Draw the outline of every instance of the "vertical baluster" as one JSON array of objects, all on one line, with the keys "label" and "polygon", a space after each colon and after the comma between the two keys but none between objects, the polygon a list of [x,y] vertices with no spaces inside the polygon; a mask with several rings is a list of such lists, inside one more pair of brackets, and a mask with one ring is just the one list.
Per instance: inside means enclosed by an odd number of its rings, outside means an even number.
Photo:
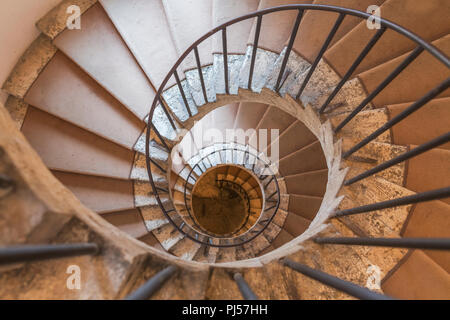
[{"label": "vertical baluster", "polygon": [[208,103],[208,100],[206,91],[206,87],[204,81],[201,65],[198,49],[197,45],[195,48],[194,46],[194,51],[197,67],[200,79],[202,90],[205,102],[206,103]]},{"label": "vertical baluster", "polygon": [[224,68],[224,72],[225,90],[226,94],[229,94],[229,89],[228,70],[228,60],[227,41],[227,32],[226,28],[223,28],[222,31],[222,42],[223,50]]},{"label": "vertical baluster", "polygon": [[155,292],[159,290],[164,283],[173,276],[176,271],[176,267],[172,265],[164,269],[156,274],[151,278],[143,285],[135,291],[126,297],[125,300],[145,300],[150,298]]},{"label": "vertical baluster", "polygon": [[353,73],[372,48],[377,42],[386,30],[386,26],[382,26],[371,39],[349,69],[337,86],[327,99],[320,109],[319,113],[323,113],[328,105],[337,94]]},{"label": "vertical baluster", "polygon": [[409,107],[399,114],[387,122],[381,127],[364,139],[359,143],[343,154],[342,158],[348,158],[352,154],[360,149],[390,128],[408,116],[422,107],[431,100],[442,92],[446,90],[450,85],[450,78],[447,79],[424,95],[424,96],[414,103]]},{"label": "vertical baluster", "polygon": [[278,78],[275,86],[275,90],[278,94],[279,93],[281,80],[283,76],[289,57],[296,37],[299,27],[304,11],[305,10],[300,9],[297,16],[293,29],[292,28],[291,34],[282,64]]},{"label": "vertical baluster", "polygon": [[259,39],[261,27],[262,19],[262,15],[258,15],[257,19],[257,23],[254,41],[250,68],[248,84],[248,89],[251,90],[251,88],[253,76],[254,69],[256,56]]},{"label": "vertical baluster", "polygon": [[378,87],[361,102],[359,106],[352,111],[350,115],[345,118],[335,129],[334,132],[337,133],[351,120],[371,101],[391,82],[413,61],[420,55],[424,49],[421,47],[417,47],[401,64],[397,66],[395,70],[392,71]]}]

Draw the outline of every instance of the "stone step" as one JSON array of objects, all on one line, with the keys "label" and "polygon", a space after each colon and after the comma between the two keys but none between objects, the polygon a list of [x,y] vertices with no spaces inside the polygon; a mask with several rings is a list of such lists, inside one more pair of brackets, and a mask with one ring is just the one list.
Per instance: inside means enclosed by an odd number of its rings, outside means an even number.
[{"label": "stone step", "polygon": [[[387,105],[415,101],[419,99],[439,84],[448,78],[449,74],[444,65],[430,54],[425,51],[403,71],[381,92],[373,100],[373,104],[377,107],[383,107]],[[410,51],[396,58],[389,60],[371,69],[361,73],[358,77],[361,81],[368,92],[372,92],[410,53]],[[443,52],[450,53],[450,35],[448,34],[430,43]],[[437,97],[450,97],[450,90],[447,89]],[[420,73],[420,77],[416,76]],[[431,1],[436,3],[437,1]]]},{"label": "stone step", "polygon": [[[427,103],[427,105],[412,114],[391,128],[392,132],[392,137],[393,143],[400,145],[407,145],[411,144],[415,145],[419,145],[431,140],[447,132],[447,130],[450,126],[450,108],[447,107],[450,103],[450,98],[446,98],[434,99]],[[411,105],[413,102],[405,103],[387,106],[389,120],[398,115]],[[450,150],[450,143],[446,143],[446,144],[439,146],[439,148]],[[420,127],[420,131],[416,129]]]},{"label": "stone step", "polygon": [[[431,0],[424,3],[416,4],[406,0],[387,0],[380,6],[381,14],[383,18],[394,22],[406,29],[418,35],[426,41],[431,42],[449,33],[450,30],[447,19],[441,14],[441,10],[449,10],[448,2],[440,0]],[[341,76],[346,72],[377,30],[367,28],[367,21],[360,19],[358,25],[349,32],[324,54],[326,59]],[[395,58],[404,53],[415,48],[415,43],[411,41],[406,37],[392,30],[388,29],[355,71],[355,75]],[[429,27],[426,21],[434,21],[433,26]]]},{"label": "stone step", "polygon": [[[63,184],[88,208],[98,213],[106,213],[126,210],[135,208],[135,195],[133,191],[133,182],[129,180],[123,180],[104,177],[85,175],[73,173],[67,173],[54,171],[52,172],[59,181]],[[143,201],[149,198],[154,199],[149,195],[142,195]]]},{"label": "stone step", "polygon": [[183,238],[183,239],[177,242],[170,250],[171,253],[185,260],[191,261],[199,250],[201,246],[201,244],[195,242],[187,238]]},{"label": "stone step", "polygon": [[[357,229],[352,231],[358,230],[357,234],[361,236],[364,235],[378,237],[398,237],[410,211],[412,205],[406,205],[397,207],[353,215],[339,218],[350,227],[353,226]],[[379,202],[407,196],[414,194],[414,192],[384,179],[379,177],[370,177],[345,187],[339,193],[346,196],[339,206],[340,210]]]},{"label": "stone step", "polygon": [[[168,21],[165,13],[163,4],[161,0],[152,1],[138,0],[129,1],[127,6],[123,6],[121,1],[113,0],[101,0],[100,2],[109,17],[138,62],[142,67],[156,89],[158,89],[170,69],[176,61],[178,57],[174,43],[170,35],[170,30]],[[134,19],[129,19],[129,17],[134,17]]]},{"label": "stone step", "polygon": [[[155,98],[155,92],[150,82],[117,30],[100,4],[95,4],[83,14],[83,26],[80,32],[74,32],[68,29],[59,34],[52,42],[112,95],[124,105],[142,121],[149,112],[148,105]],[[101,55],[97,52],[108,52],[108,55]]]},{"label": "stone step", "polygon": [[[149,232],[161,227],[169,223],[169,221],[162,211],[160,207],[157,205],[147,205],[149,206],[144,206],[139,208],[140,211],[146,228]],[[168,203],[171,201],[167,198],[163,199],[163,203]]]},{"label": "stone step", "polygon": [[286,176],[298,174],[310,171],[314,171],[328,168],[327,167],[327,163],[320,143],[317,139],[316,142],[297,151],[292,153],[284,158],[280,159],[279,164],[279,171],[282,176]]},{"label": "stone step", "polygon": [[[308,62],[313,63],[335,23],[339,14],[332,12],[313,10],[309,10],[305,12],[300,25],[298,34],[293,45],[293,50],[305,58]],[[365,12],[370,5],[375,5],[380,6],[386,0],[315,0],[313,4],[330,5],[354,9]],[[347,15],[339,27],[328,48],[330,48],[361,22],[361,18]]]},{"label": "stone step", "polygon": [[171,224],[165,224],[153,230],[152,231],[152,232],[157,239],[165,250],[168,251],[178,242],[185,237],[175,229],[174,228]]},{"label": "stone step", "polygon": [[77,173],[120,179],[129,179],[131,166],[133,166],[134,152],[111,142],[58,118],[33,107],[29,107],[25,120],[22,127],[22,131],[28,141],[41,157],[48,168],[58,171]]},{"label": "stone step", "polygon": [[[178,55],[183,54],[188,47],[202,36],[211,30],[213,25],[212,14],[213,1],[205,0],[195,1],[191,0],[181,3],[176,0],[162,0],[171,31],[172,36],[174,40]],[[202,66],[208,65],[212,64],[212,39],[210,37],[199,45],[199,55]],[[192,52],[182,66],[183,70],[191,69],[196,67],[195,58]]]},{"label": "stone step", "polygon": [[148,232],[141,215],[141,211],[138,209],[131,209],[129,210],[107,213],[100,215],[110,223],[131,236],[135,238],[140,238],[145,236]]},{"label": "stone step", "polygon": [[[407,147],[393,144],[376,142],[371,142],[356,152],[347,159],[342,161],[342,166],[350,168],[345,179],[349,179],[370,169],[398,156],[405,153],[408,149]],[[405,172],[406,164],[407,163],[403,162],[382,171],[374,175],[383,178],[393,183],[403,186],[405,178],[406,170]],[[344,136],[343,143],[343,149],[347,150],[354,146],[358,141]]]},{"label": "stone step", "polygon": [[132,149],[141,134],[145,124],[127,110],[123,105],[109,94],[76,65],[60,52],[57,52],[53,58],[46,66],[25,96],[24,101],[33,106],[118,144],[127,148]]},{"label": "stone step", "polygon": [[[421,250],[415,250],[404,259],[397,269],[393,270],[382,282],[382,288],[385,293],[399,299],[409,299],[413,300],[420,299],[425,299],[448,300],[450,296],[450,275]],[[403,285],[408,282],[408,286]]]},{"label": "stone step", "polygon": [[304,195],[320,197],[325,193],[327,183],[328,175],[328,169],[320,169],[322,170],[313,171],[285,177],[286,184],[287,188],[289,194]]},{"label": "stone step", "polygon": [[[404,185],[408,189],[418,193],[436,189],[448,187],[450,184],[450,169],[449,164],[450,154],[450,150],[440,149],[433,149],[408,160],[406,166],[406,177]],[[444,198],[440,200],[450,205],[450,198]],[[409,146],[413,149],[418,146]]]}]

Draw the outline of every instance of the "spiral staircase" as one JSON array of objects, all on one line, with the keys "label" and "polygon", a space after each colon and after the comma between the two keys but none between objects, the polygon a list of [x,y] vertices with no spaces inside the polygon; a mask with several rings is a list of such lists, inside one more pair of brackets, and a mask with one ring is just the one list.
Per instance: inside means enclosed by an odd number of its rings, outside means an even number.
[{"label": "spiral staircase", "polygon": [[[20,59],[2,89],[10,95],[1,113],[0,156],[0,298],[5,299],[312,299],[450,299],[450,199],[450,97],[448,1],[370,0],[239,0],[226,1],[126,0],[65,0],[35,24],[41,33]],[[78,265],[83,274],[80,291],[66,288],[67,266]],[[81,30],[66,28],[68,5],[81,7]],[[368,29],[366,9],[371,5],[381,6],[380,28]],[[380,270],[381,287],[365,288],[371,267]]]}]

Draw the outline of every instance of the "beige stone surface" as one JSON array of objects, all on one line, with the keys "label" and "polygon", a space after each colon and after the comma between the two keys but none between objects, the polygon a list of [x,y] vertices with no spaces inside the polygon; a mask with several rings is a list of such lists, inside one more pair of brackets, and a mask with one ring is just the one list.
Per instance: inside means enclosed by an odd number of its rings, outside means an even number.
[{"label": "beige stone surface", "polygon": [[16,123],[19,129],[22,127],[28,108],[28,104],[27,104],[22,100],[13,96],[14,95],[10,95],[6,101],[5,106],[6,109],[9,113],[11,117]]}]

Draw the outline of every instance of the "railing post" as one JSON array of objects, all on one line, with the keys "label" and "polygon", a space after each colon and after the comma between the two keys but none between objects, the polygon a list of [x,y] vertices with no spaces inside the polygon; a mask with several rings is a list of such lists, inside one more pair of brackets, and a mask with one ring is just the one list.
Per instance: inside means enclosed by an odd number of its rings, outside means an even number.
[{"label": "railing post", "polygon": [[199,55],[198,48],[196,45],[194,48],[194,53],[196,61],[198,71],[202,89],[202,92],[204,97],[205,103],[208,103],[207,93],[206,92],[206,88],[202,71],[200,59]]},{"label": "railing post", "polygon": [[99,246],[95,243],[71,243],[67,244],[60,244],[38,245],[24,245],[12,246],[4,248],[0,248],[0,265],[27,262],[38,261],[61,258],[85,255],[93,255],[99,252]]},{"label": "railing post", "polygon": [[373,168],[344,182],[346,186],[361,180],[381,171],[393,166],[399,163],[407,160],[434,148],[446,143],[450,141],[450,132],[445,134],[421,145],[399,156],[385,162]]},{"label": "railing post", "polygon": [[170,278],[171,278],[176,271],[176,267],[172,265],[155,274],[152,278],[151,278],[143,285],[135,291],[126,297],[125,296],[125,300],[146,300],[150,298],[156,291],[160,289],[163,284]]},{"label": "railing post", "polygon": [[334,98],[356,69],[380,38],[386,30],[386,26],[382,26],[371,39],[349,69],[334,90],[328,97],[326,101],[320,109],[319,113],[323,113],[328,105]]},{"label": "railing post", "polygon": [[258,300],[258,298],[254,292],[251,289],[240,273],[235,273],[233,277],[237,284],[240,291],[242,295],[245,300]]},{"label": "railing post", "polygon": [[283,264],[300,273],[322,283],[326,285],[348,294],[359,299],[368,300],[392,300],[392,298],[369,290],[369,289],[359,286],[351,282],[344,280],[338,278],[321,271],[313,269],[307,266],[293,261],[286,258],[282,260]]}]

